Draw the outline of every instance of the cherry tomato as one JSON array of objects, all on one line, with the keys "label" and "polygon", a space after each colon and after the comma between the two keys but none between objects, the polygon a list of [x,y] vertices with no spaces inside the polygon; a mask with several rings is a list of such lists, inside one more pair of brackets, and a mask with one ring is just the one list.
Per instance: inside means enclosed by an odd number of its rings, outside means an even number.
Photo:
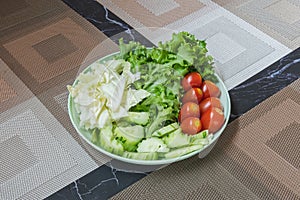
[{"label": "cherry tomato", "polygon": [[204,99],[200,102],[199,106],[200,110],[201,115],[202,114],[208,110],[209,109],[213,107],[216,107],[222,110],[223,112],[223,107],[219,98],[215,97],[209,97]]},{"label": "cherry tomato", "polygon": [[202,127],[202,125],[200,119],[196,117],[191,117],[184,119],[181,124],[180,126],[183,132],[184,133],[189,135],[193,135],[199,133],[201,131]]},{"label": "cherry tomato", "polygon": [[201,89],[203,93],[203,98],[214,97],[219,97],[221,93],[221,91],[220,90],[216,84],[208,80],[204,81],[203,82],[201,88]]},{"label": "cherry tomato", "polygon": [[178,117],[178,121],[180,124],[181,120],[181,111],[179,111]]},{"label": "cherry tomato", "polygon": [[201,115],[201,121],[203,130],[208,129],[210,133],[214,133],[220,129],[224,123],[225,119],[224,114],[222,110],[218,108],[213,107],[209,109]]},{"label": "cherry tomato", "polygon": [[182,99],[182,102],[183,104],[187,102],[193,102],[199,104],[201,102],[203,95],[203,93],[200,88],[192,88],[188,90],[184,95]]},{"label": "cherry tomato", "polygon": [[181,107],[180,114],[180,122],[186,118],[191,117],[198,117],[199,119],[200,115],[200,109],[198,104],[192,102],[188,102],[186,103]]},{"label": "cherry tomato", "polygon": [[200,88],[202,84],[202,76],[197,72],[192,72],[188,74],[182,79],[181,84],[184,90],[186,91],[193,87],[198,87]]}]

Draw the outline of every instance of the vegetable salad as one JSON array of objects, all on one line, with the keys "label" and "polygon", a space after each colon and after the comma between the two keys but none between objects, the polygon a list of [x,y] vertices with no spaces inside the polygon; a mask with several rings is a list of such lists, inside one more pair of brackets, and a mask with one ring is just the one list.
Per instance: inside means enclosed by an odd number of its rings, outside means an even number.
[{"label": "vegetable salad", "polygon": [[195,38],[195,36],[187,32],[173,33],[171,40],[159,43],[157,47],[147,48],[139,43],[131,41],[126,45],[121,38],[119,42],[120,53],[112,59],[105,62],[95,62],[83,73],[79,75],[75,84],[67,87],[74,102],[75,108],[80,120],[80,125],[91,133],[92,142],[109,152],[128,158],[142,160],[151,160],[175,158],[200,149],[209,143],[213,136],[208,129],[202,130],[194,134],[186,134],[179,123],[178,116],[182,106],[181,99],[184,92],[181,82],[186,75],[193,72],[199,73],[204,80],[217,81],[214,70],[212,57],[207,55],[206,42]]}]

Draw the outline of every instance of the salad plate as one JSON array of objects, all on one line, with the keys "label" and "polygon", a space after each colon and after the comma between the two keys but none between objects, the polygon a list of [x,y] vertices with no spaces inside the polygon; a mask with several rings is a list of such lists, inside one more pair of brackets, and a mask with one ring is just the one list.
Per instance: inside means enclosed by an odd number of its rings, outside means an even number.
[{"label": "salad plate", "polygon": [[[152,129],[148,127],[144,129],[144,137],[133,147],[119,135],[114,135],[117,130],[123,130],[115,124],[116,119],[123,126],[127,125],[129,121],[124,122],[123,118],[128,120],[128,112],[130,108],[135,107],[147,98],[152,95],[151,92],[144,90],[136,90],[130,88],[135,82],[141,78],[139,71],[125,73],[124,71],[131,68],[129,67],[135,63],[131,60],[123,62],[123,56],[120,60],[120,55],[124,54],[124,50],[120,46],[120,51],[101,58],[81,72],[81,73],[74,82],[72,86],[68,86],[70,93],[68,99],[68,108],[70,120],[81,138],[92,147],[96,150],[112,158],[126,163],[142,165],[164,165],[183,160],[198,154],[201,157],[205,157],[211,150],[218,140],[227,125],[231,111],[230,98],[228,92],[224,83],[218,74],[214,72],[213,76],[216,85],[220,91],[219,99],[223,108],[224,122],[220,128],[214,133],[209,133],[207,130],[201,131],[207,138],[208,142],[199,146],[187,144],[182,146],[185,150],[189,148],[185,153],[174,154],[169,152],[174,152],[180,148],[172,148],[164,143],[169,144],[166,140],[167,136],[163,136],[169,134],[176,129],[180,130],[180,123],[172,130],[167,133],[162,133],[165,128],[177,123],[170,122],[164,127],[160,127],[151,131],[150,135],[146,132]],[[77,85],[86,82],[93,82],[94,75],[88,75],[95,71],[101,76],[106,85],[110,76],[117,76],[117,82],[114,82],[116,89],[99,86],[103,90],[98,94],[94,94],[89,98],[85,99],[86,94],[78,95],[81,91],[85,91],[85,85],[79,87],[81,88],[76,90]],[[98,102],[95,109],[101,109],[108,107],[112,109],[108,112],[103,112],[97,122],[91,122],[87,120],[89,113],[83,113],[85,107],[79,106],[95,100]],[[115,132],[109,136],[109,139],[99,136],[101,132],[107,130],[107,123],[110,130],[115,130]],[[142,119],[135,119],[135,126],[132,126],[132,120],[130,127],[146,127]],[[113,110],[115,105],[121,106],[122,103],[122,113],[118,107],[118,112],[111,117],[111,110]],[[100,100],[104,90],[105,95],[109,95],[116,98],[105,99],[101,104]],[[145,148],[156,148],[159,152],[148,152],[151,156],[147,154]],[[146,142],[150,138],[162,143],[159,145]],[[114,74],[120,70],[120,66],[122,66],[121,73]],[[191,146],[200,148],[190,149]],[[131,44],[132,49],[137,47]],[[98,116],[100,111],[95,111]],[[123,88],[122,85],[125,81],[126,83]],[[135,131],[140,129],[130,130],[127,131]],[[137,118],[144,118],[139,115]],[[152,48],[147,48],[147,50],[152,50]],[[184,77],[180,77],[179,82]],[[123,96],[120,100],[118,96]],[[129,50],[125,51],[128,55]],[[145,157],[139,155],[148,155]],[[149,123],[149,119],[145,120]],[[123,142],[123,146],[119,144]],[[124,96],[127,96],[125,101]],[[114,90],[118,92],[111,92]],[[136,154],[138,156],[131,156]]]}]

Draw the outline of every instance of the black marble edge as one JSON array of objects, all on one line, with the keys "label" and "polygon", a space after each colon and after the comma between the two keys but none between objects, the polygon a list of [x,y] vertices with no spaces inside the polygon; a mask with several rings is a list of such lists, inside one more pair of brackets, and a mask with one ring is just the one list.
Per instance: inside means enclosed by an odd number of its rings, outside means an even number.
[{"label": "black marble edge", "polygon": [[[279,91],[300,77],[300,48],[299,48],[285,56],[274,63],[254,76],[248,79],[228,92],[231,98],[232,108],[230,122],[243,114],[272,95]],[[147,175],[149,173],[131,173],[119,171],[112,166],[111,161],[105,165],[101,166],[95,170],[83,177],[70,184],[64,188],[48,197],[47,199],[106,199],[116,194]],[[142,37],[139,33],[133,31],[131,27],[119,18],[97,2],[92,0],[81,1],[79,0],[64,0],[65,3],[89,21],[101,31],[109,37],[111,37],[121,32],[125,32],[128,33],[128,40],[135,39],[135,35]]]}]

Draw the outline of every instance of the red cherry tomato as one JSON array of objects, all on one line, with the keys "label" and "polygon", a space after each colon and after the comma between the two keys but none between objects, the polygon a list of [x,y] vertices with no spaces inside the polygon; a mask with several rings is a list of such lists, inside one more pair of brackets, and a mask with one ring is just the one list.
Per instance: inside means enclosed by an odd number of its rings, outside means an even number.
[{"label": "red cherry tomato", "polygon": [[203,93],[203,98],[214,97],[219,97],[221,93],[221,92],[217,85],[214,83],[208,80],[207,80],[202,83],[201,89]]},{"label": "red cherry tomato", "polygon": [[199,106],[200,110],[201,115],[202,114],[208,110],[209,109],[213,107],[216,107],[222,110],[223,112],[223,107],[219,98],[215,97],[209,97],[204,99],[200,102]]},{"label": "red cherry tomato", "polygon": [[187,102],[193,102],[199,104],[201,102],[203,95],[203,93],[200,88],[192,88],[188,90],[184,95],[182,99],[182,102],[183,104]]},{"label": "red cherry tomato", "polygon": [[222,110],[218,108],[213,107],[209,109],[201,115],[201,121],[203,130],[204,130],[208,129],[210,133],[214,133],[220,129],[224,123],[225,119],[224,114]]},{"label": "red cherry tomato", "polygon": [[181,111],[179,111],[178,117],[178,121],[180,124],[181,120]]},{"label": "red cherry tomato", "polygon": [[191,117],[195,117],[199,118],[200,116],[200,109],[198,104],[192,102],[188,102],[186,103],[181,107],[180,114],[180,122],[186,118]]},{"label": "red cherry tomato", "polygon": [[199,133],[201,131],[202,127],[202,125],[200,119],[196,117],[191,117],[184,119],[181,124],[180,126],[183,132],[184,133],[189,135],[193,135]]},{"label": "red cherry tomato", "polygon": [[193,87],[198,87],[200,88],[202,84],[202,76],[197,72],[192,72],[188,74],[182,79],[181,84],[184,90],[186,91]]}]

